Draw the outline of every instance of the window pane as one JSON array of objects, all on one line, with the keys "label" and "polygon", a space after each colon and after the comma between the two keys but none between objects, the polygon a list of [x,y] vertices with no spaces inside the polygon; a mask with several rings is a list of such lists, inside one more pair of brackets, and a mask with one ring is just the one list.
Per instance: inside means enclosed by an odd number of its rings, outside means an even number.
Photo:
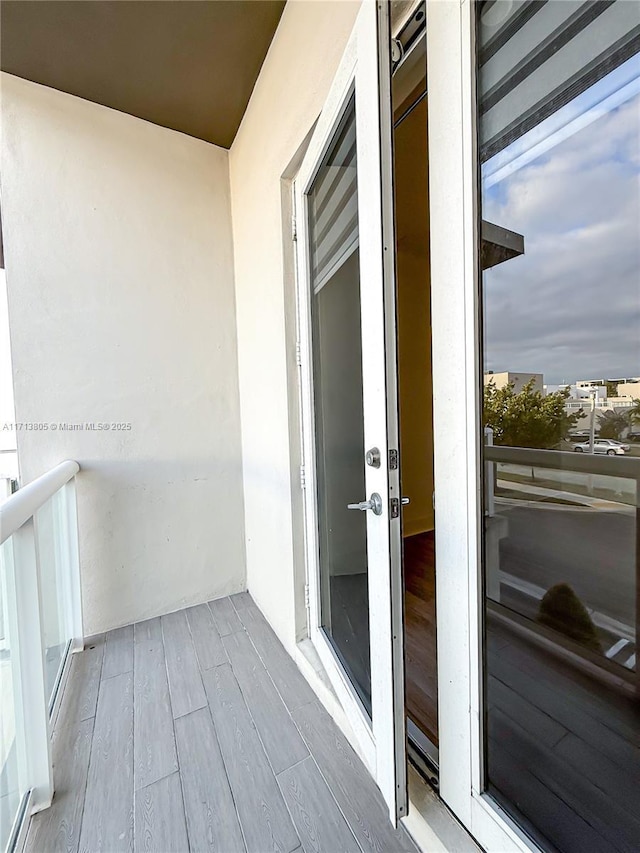
[{"label": "window pane", "polygon": [[312,337],[321,607],[321,624],[367,711],[371,713],[371,672],[370,668],[366,517],[364,512],[347,510],[347,504],[365,500],[363,401],[356,155],[355,101],[352,97],[308,195],[312,276]]},{"label": "window pane", "polygon": [[481,240],[484,390],[484,510],[486,787],[544,848],[562,851],[640,850],[640,685],[637,658],[639,609],[640,329],[640,4],[631,1],[520,3],[498,0],[478,5],[478,136],[481,171]]}]

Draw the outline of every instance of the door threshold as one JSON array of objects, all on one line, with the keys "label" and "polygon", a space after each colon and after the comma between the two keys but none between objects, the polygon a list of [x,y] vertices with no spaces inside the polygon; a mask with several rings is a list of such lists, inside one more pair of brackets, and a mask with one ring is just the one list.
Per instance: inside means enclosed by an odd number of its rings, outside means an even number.
[{"label": "door threshold", "polygon": [[439,756],[438,749],[413,721],[407,716],[408,758],[411,763],[424,779],[436,792],[439,788]]},{"label": "door threshold", "polygon": [[434,790],[423,779],[413,765],[409,763],[408,772],[409,802],[409,814],[401,821],[420,849],[428,853],[482,853],[481,849],[473,838],[457,819]]}]

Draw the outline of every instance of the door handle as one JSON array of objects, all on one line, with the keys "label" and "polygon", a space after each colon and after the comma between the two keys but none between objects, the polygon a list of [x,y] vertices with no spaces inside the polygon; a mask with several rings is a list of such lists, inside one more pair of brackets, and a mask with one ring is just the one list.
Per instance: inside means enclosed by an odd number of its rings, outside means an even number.
[{"label": "door handle", "polygon": [[401,504],[404,505],[408,505],[410,502],[410,498],[408,497],[402,497],[401,500]]},{"label": "door handle", "polygon": [[370,500],[357,503],[348,504],[347,508],[351,510],[358,510],[362,511],[371,510],[376,515],[381,515],[383,506],[382,504],[382,500],[379,494],[374,492],[371,496]]}]

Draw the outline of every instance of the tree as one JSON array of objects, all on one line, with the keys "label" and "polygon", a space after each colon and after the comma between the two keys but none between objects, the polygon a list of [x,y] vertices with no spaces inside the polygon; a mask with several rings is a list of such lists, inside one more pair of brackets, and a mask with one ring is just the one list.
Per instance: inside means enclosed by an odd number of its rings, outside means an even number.
[{"label": "tree", "polygon": [[640,399],[635,399],[633,406],[629,410],[628,415],[629,413],[630,424],[640,424]]},{"label": "tree", "polygon": [[598,414],[599,437],[604,438],[619,440],[624,430],[628,428],[631,422],[631,417],[628,411],[609,410]]},{"label": "tree", "polygon": [[565,409],[565,402],[570,392],[566,389],[545,395],[533,388],[534,380],[530,380],[519,393],[515,393],[513,382],[498,389],[492,381],[484,387],[484,408],[483,415],[484,425],[492,428],[494,444],[518,447],[547,449],[556,447],[576,424],[582,414],[582,410],[569,415]]}]

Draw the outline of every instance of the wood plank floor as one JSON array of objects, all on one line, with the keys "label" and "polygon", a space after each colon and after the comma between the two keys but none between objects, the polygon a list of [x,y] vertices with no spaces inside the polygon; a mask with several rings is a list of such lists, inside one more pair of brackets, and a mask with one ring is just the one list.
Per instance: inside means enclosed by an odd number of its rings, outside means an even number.
[{"label": "wood plank floor", "polygon": [[114,631],[89,643],[85,651],[74,656],[53,739],[55,795],[52,807],[31,819],[25,853],[145,851],[149,853],[294,853],[418,853],[406,830],[392,828],[379,790],[247,593],[242,594]]},{"label": "wood plank floor", "polygon": [[435,596],[435,560],[434,531],[405,538],[403,542],[404,554],[405,602],[405,658],[406,702],[407,714],[420,729],[427,735],[434,745],[438,747],[436,623]]}]

